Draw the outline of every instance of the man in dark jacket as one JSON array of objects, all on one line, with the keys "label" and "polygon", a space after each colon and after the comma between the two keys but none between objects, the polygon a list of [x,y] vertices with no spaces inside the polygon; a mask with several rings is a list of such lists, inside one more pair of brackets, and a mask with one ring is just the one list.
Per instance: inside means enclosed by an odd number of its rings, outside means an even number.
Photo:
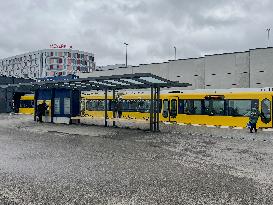
[{"label": "man in dark jacket", "polygon": [[256,126],[258,119],[261,114],[259,112],[256,108],[253,108],[251,112],[249,117],[250,129],[250,133],[252,133],[254,128],[256,134],[257,130]]},{"label": "man in dark jacket", "polygon": [[42,122],[42,116],[45,116],[45,111],[47,110],[48,106],[45,101],[45,99],[42,103],[37,106],[37,111],[38,121],[41,122]]},{"label": "man in dark jacket", "polygon": [[119,99],[116,105],[117,115],[118,113],[118,118],[121,118],[122,117],[122,113],[123,107],[121,99]]}]

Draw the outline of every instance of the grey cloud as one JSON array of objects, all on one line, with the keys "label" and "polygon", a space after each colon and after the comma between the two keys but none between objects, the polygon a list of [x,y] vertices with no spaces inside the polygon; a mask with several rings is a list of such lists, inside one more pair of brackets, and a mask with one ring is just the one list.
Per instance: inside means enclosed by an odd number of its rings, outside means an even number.
[{"label": "grey cloud", "polygon": [[269,0],[262,0],[258,1],[252,0],[205,0],[151,0],[147,1],[143,0],[49,0],[45,1],[35,0],[10,0],[1,2],[0,9],[0,58],[18,54],[29,51],[46,48],[52,43],[66,43],[72,45],[77,49],[94,52],[97,64],[102,65],[118,63],[124,63],[124,54],[125,50],[123,42],[128,42],[129,64],[134,64],[166,61],[173,58],[173,45],[177,47],[178,58],[196,57],[206,54],[226,52],[241,51],[251,48],[267,46],[265,28],[272,26],[273,14],[272,15],[273,2]]}]

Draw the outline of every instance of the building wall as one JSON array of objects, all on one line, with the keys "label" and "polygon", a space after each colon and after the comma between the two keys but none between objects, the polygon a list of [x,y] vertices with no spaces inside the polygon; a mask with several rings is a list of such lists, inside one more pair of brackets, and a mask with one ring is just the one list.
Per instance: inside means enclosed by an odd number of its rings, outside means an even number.
[{"label": "building wall", "polygon": [[95,69],[94,54],[76,50],[68,49],[45,49],[43,50],[35,51],[3,59],[0,59],[0,75],[2,75],[10,77],[29,78],[33,79],[42,78],[50,76],[64,76],[70,74],[77,74],[81,72],[91,72]]},{"label": "building wall", "polygon": [[182,83],[189,83],[193,85],[186,88],[189,89],[200,89],[204,88],[204,58],[198,58],[196,59],[187,59],[172,61],[170,61],[169,66],[169,72],[168,70],[169,75],[169,79],[174,81],[178,81]]},{"label": "building wall", "polygon": [[83,74],[84,77],[93,76],[99,76],[116,75],[130,73],[151,73],[168,79],[184,83],[189,83],[193,84],[185,89],[216,89],[239,88],[246,88],[273,87],[273,48],[265,48],[263,49],[252,49],[248,51],[222,54],[208,55],[204,57],[191,59],[182,59],[160,63],[144,64],[127,68],[118,69],[107,71],[98,71],[88,74]]},{"label": "building wall", "polygon": [[249,87],[249,52],[244,52],[242,53],[236,53],[216,55],[205,56],[205,88],[240,88],[244,88]]},{"label": "building wall", "polygon": [[77,75],[79,73],[87,73],[91,72],[95,69],[94,56],[93,54],[81,51],[68,49],[48,49],[43,51],[43,57],[44,62],[43,69],[44,67],[42,76],[46,77],[51,76],[63,76],[71,74]]},{"label": "building wall", "polygon": [[172,61],[167,62],[163,63],[141,64],[139,66],[135,66],[126,68],[119,68],[114,70],[100,71],[95,71],[91,73],[83,73],[79,74],[79,78],[92,77],[118,75],[137,73],[151,73],[155,75],[175,81],[190,83],[193,84],[186,89],[200,89],[204,88],[204,58],[199,58],[197,59],[191,59]]},{"label": "building wall", "polygon": [[169,62],[164,62],[166,63],[159,63],[145,64],[141,64],[136,68],[133,70],[135,74],[136,73],[151,73],[155,75],[157,75],[164,78],[169,78]]},{"label": "building wall", "polygon": [[40,67],[41,60],[41,56],[40,58],[41,51],[37,51],[35,52],[31,52],[20,55],[15,56],[6,58],[0,60],[0,75],[3,75],[9,77],[30,78],[38,78],[40,74],[41,66]]},{"label": "building wall", "polygon": [[266,49],[256,49],[250,50],[250,60],[251,58],[250,65],[250,73],[251,71],[250,80],[250,86],[253,87],[259,87],[257,88],[264,87],[272,87],[273,85],[273,48],[268,48]]},{"label": "building wall", "polygon": [[123,64],[115,64],[113,65],[100,66],[96,66],[95,69],[95,70],[100,71],[111,70],[119,68],[123,68],[127,65]]},{"label": "building wall", "polygon": [[260,49],[251,49],[245,52],[239,52],[223,54],[209,55],[200,58],[188,59],[182,59],[160,63],[144,64],[137,66],[130,66],[127,68],[117,68],[113,70],[98,71],[94,71],[95,67],[94,54],[70,49],[46,49],[27,53],[7,58],[0,60],[0,76],[7,76],[19,78],[29,78],[34,79],[52,76],[61,76],[70,74],[79,75],[80,77],[99,76],[118,75],[136,73],[151,73],[175,81],[190,83],[193,84],[186,89],[197,89],[210,88],[214,89],[237,88],[242,88],[273,87],[273,79],[273,48],[262,48]]}]

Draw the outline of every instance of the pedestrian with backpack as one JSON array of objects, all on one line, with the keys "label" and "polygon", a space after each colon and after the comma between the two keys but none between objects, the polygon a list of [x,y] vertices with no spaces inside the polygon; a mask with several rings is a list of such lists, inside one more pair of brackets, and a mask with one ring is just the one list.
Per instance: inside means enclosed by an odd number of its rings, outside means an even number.
[{"label": "pedestrian with backpack", "polygon": [[249,121],[250,133],[254,133],[253,132],[254,129],[255,133],[257,133],[257,129],[256,125],[258,120],[261,115],[257,109],[256,108],[252,108],[249,118]]}]

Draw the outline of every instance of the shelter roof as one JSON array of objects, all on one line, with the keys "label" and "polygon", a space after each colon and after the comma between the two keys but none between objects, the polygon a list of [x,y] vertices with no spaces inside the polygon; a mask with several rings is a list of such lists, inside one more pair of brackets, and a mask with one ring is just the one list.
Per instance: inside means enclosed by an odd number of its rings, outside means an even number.
[{"label": "shelter roof", "polygon": [[171,81],[167,79],[158,76],[150,73],[138,73],[134,74],[130,74],[118,75],[107,76],[93,77],[74,79],[65,80],[47,81],[27,83],[22,83],[8,86],[14,87],[23,88],[31,90],[43,89],[58,88],[75,89],[83,91],[96,90],[111,90],[134,89],[139,89],[155,87],[159,88],[170,87],[186,87],[192,84],[187,83],[181,83],[177,81]]}]

